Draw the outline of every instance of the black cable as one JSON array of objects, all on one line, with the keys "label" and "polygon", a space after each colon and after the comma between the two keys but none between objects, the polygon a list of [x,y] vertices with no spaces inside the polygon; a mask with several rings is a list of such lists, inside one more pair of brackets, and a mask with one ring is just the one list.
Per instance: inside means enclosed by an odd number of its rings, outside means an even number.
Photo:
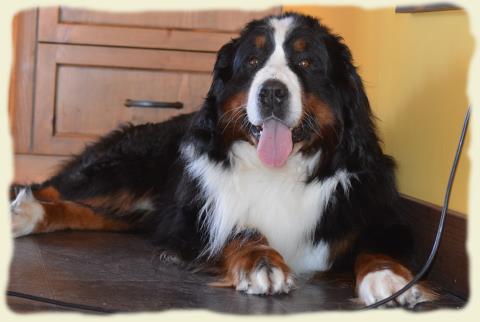
[{"label": "black cable", "polygon": [[[393,300],[408,290],[422,278],[430,267],[438,250],[443,232],[451,191],[456,171],[463,146],[471,111],[471,107],[469,106],[465,116],[463,126],[449,178],[445,194],[444,201],[438,226],[437,231],[432,249],[428,258],[421,270],[413,277],[413,279],[397,292],[386,298],[360,309],[361,310],[376,308]],[[7,291],[7,296],[22,298],[55,305],[76,310],[89,311],[100,313],[115,313],[121,311],[107,309],[93,306],[66,302],[47,298],[13,291]]]},{"label": "black cable", "polygon": [[451,170],[444,197],[444,202],[441,210],[441,214],[435,238],[430,254],[427,260],[420,271],[415,275],[411,281],[398,291],[390,296],[372,304],[359,309],[362,310],[376,308],[389,302],[395,299],[409,289],[422,278],[430,267],[436,255],[441,239],[444,228],[445,221],[452,187],[457,167],[461,153],[467,129],[471,111],[470,105],[465,115],[462,131],[459,140],[456,152],[451,169]]},{"label": "black cable", "polygon": [[11,291],[7,291],[7,296],[15,297],[20,298],[26,299],[38,302],[46,303],[62,307],[71,309],[84,311],[88,311],[107,314],[108,313],[115,313],[120,311],[107,309],[88,305],[66,302],[52,299],[48,298],[19,292]]}]

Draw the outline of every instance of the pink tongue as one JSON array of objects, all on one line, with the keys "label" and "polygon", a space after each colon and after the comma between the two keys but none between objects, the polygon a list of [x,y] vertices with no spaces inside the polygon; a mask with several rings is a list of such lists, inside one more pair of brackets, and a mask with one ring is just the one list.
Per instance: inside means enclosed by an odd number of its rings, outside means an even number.
[{"label": "pink tongue", "polygon": [[279,121],[271,119],[263,124],[263,130],[258,143],[257,152],[260,159],[266,166],[273,167],[281,167],[286,161],[291,153],[293,144],[292,141],[292,134],[290,129]]}]

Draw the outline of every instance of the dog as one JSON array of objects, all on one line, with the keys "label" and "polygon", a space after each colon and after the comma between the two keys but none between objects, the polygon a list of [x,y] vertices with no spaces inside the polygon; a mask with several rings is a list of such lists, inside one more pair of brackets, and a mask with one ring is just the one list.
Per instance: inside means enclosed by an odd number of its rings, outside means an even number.
[{"label": "dog", "polygon": [[[62,166],[61,170],[45,182],[24,187],[12,199],[12,229],[14,237],[67,229],[124,231],[134,230],[149,234],[153,241],[176,253],[185,261],[196,264],[214,263],[221,274],[217,286],[228,286],[249,294],[272,294],[287,293],[295,287],[295,276],[310,272],[348,270],[355,274],[356,290],[360,302],[369,305],[394,293],[411,280],[412,234],[402,215],[399,194],[396,188],[393,159],[382,152],[368,99],[348,48],[339,37],[313,17],[291,13],[251,21],[238,36],[219,49],[213,71],[213,82],[199,111],[175,117],[162,123],[123,126],[90,145]],[[422,285],[415,285],[396,300],[398,304],[410,306],[433,298],[432,291]]]}]

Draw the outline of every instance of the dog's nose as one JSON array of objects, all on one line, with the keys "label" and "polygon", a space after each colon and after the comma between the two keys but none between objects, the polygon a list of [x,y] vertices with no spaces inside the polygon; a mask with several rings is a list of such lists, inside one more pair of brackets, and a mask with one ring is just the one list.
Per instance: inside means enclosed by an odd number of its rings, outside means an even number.
[{"label": "dog's nose", "polygon": [[282,105],[287,98],[288,94],[288,90],[285,84],[277,80],[272,79],[265,82],[260,90],[259,97],[262,104],[267,106],[271,108]]}]

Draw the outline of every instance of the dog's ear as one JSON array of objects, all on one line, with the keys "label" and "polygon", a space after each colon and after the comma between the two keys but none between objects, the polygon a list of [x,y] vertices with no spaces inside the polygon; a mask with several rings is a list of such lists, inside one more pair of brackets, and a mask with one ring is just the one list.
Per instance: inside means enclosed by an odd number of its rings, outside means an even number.
[{"label": "dog's ear", "polygon": [[325,41],[327,47],[330,63],[330,68],[328,77],[331,81],[331,86],[333,93],[334,100],[332,104],[336,105],[336,109],[339,114],[340,129],[338,130],[339,140],[338,152],[342,154],[341,160],[350,159],[360,161],[364,166],[374,163],[369,162],[372,156],[380,156],[382,153],[380,148],[370,104],[361,78],[353,62],[353,59],[349,48],[345,45],[340,37],[333,35],[329,35]]},{"label": "dog's ear", "polygon": [[232,76],[233,72],[233,62],[237,45],[238,43],[238,39],[233,39],[221,47],[217,54],[217,58],[214,66],[213,73],[213,78],[211,86],[208,95],[209,98],[216,97],[224,90],[225,85]]},{"label": "dog's ear", "polygon": [[221,96],[226,84],[232,76],[233,72],[233,61],[238,43],[238,39],[233,39],[221,47],[217,54],[217,58],[213,70],[213,79],[206,100],[201,108],[196,114],[190,129],[189,133],[193,140],[196,150],[201,153],[208,153],[211,158],[221,160],[224,155],[218,155],[219,137],[217,132],[218,120],[218,107],[217,109],[218,100]]},{"label": "dog's ear", "polygon": [[349,123],[346,128],[350,129],[349,133],[343,133],[348,136],[345,139],[349,146],[349,151],[353,151],[357,149],[356,153],[364,154],[365,149],[369,151],[370,156],[382,154],[379,144],[379,140],[370,103],[365,90],[363,82],[356,68],[352,63],[350,59],[347,65],[348,80],[345,87],[343,95],[345,99],[344,104],[344,113],[345,117],[344,121]]}]

